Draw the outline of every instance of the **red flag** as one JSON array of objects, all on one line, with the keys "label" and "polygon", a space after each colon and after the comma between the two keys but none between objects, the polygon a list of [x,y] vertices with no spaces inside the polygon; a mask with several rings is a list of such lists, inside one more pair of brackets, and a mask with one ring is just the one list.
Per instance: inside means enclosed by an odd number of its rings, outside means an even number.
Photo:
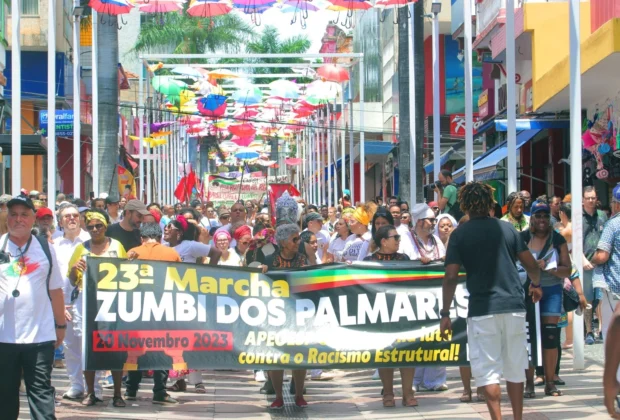
[{"label": "red flag", "polygon": [[191,170],[189,174],[181,179],[175,190],[174,195],[178,200],[182,202],[184,201],[189,202],[191,198],[192,191],[196,185],[196,181],[197,179],[193,170]]},{"label": "red flag", "polygon": [[174,192],[174,196],[181,202],[185,201],[186,193],[185,195],[186,187],[186,181],[187,177],[183,177],[180,181],[176,188]]}]

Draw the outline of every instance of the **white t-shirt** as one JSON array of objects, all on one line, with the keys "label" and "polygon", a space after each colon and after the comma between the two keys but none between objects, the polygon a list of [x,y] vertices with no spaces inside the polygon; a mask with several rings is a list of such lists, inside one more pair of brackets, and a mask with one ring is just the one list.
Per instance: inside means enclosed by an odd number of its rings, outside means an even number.
[{"label": "white t-shirt", "polygon": [[[444,245],[440,239],[436,235],[432,235],[428,237],[428,242],[426,243],[427,249],[430,249],[432,242],[433,237],[437,245],[438,249],[439,258],[443,258],[446,254],[446,250]],[[415,240],[413,242],[413,253],[414,251],[413,257],[409,256],[411,260],[421,260],[421,255],[419,249]],[[434,251],[431,253],[434,254]]]},{"label": "white t-shirt", "polygon": [[372,236],[369,230],[360,237],[353,235],[353,238],[349,238],[342,252],[342,261],[362,261],[369,253],[369,249],[370,243]]},{"label": "white t-shirt", "polygon": [[[33,237],[30,246],[24,255],[25,267],[20,277],[17,265],[21,254],[16,245],[8,241],[5,251],[11,256],[8,264],[0,264],[0,342],[15,344],[29,344],[56,341],[55,322],[46,284],[49,267],[49,262],[37,239]],[[49,290],[63,289],[63,280],[57,260],[54,248],[50,246],[50,251],[53,263],[52,271],[50,279]],[[0,247],[4,244],[7,234],[0,237]],[[13,297],[12,292],[17,289],[20,293],[18,297]]]},{"label": "white t-shirt", "polygon": [[207,217],[203,217],[200,221],[200,223],[204,228],[209,229],[213,227],[219,227],[222,225],[221,224],[218,219],[208,219]]},{"label": "white t-shirt", "polygon": [[241,266],[241,259],[239,255],[238,255],[233,247],[228,250],[229,254],[229,255],[227,260],[223,260],[223,254],[220,258],[218,262],[218,265],[228,266],[232,266],[237,267]]},{"label": "white t-shirt", "polygon": [[353,240],[356,236],[352,234],[343,240],[337,233],[331,238],[328,248],[328,253],[334,256],[334,262],[343,262],[342,253],[346,245],[349,240]]},{"label": "white t-shirt", "polygon": [[329,233],[323,230],[320,230],[319,232],[315,234],[319,248],[317,250],[316,255],[317,259],[317,263],[320,264],[323,258],[324,254],[324,246],[329,244]]},{"label": "white t-shirt", "polygon": [[418,255],[413,243],[413,239],[411,234],[409,230],[406,225],[401,224],[395,229],[401,237],[399,248],[398,252],[407,255],[411,260],[416,259],[415,256]]},{"label": "white t-shirt", "polygon": [[211,246],[195,241],[190,241],[186,240],[174,247],[180,256],[182,261],[190,263],[195,263],[197,258],[207,257],[210,251]]},{"label": "white t-shirt", "polygon": [[77,246],[78,245],[90,239],[90,235],[83,229],[73,242],[63,237],[57,238],[54,242],[53,247],[56,253],[59,268],[64,281],[63,290],[65,305],[71,305],[71,294],[75,287],[71,285],[69,278],[65,275],[68,273],[69,266],[68,268],[69,262]]}]

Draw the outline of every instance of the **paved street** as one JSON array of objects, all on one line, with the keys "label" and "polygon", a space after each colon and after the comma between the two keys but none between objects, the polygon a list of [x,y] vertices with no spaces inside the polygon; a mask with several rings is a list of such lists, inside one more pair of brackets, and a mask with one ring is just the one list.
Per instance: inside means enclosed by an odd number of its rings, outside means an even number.
[{"label": "paved street", "polygon": [[[307,388],[308,409],[298,409],[294,407],[292,398],[285,394],[287,404],[285,412],[270,413],[266,408],[271,399],[259,393],[260,384],[254,382],[251,372],[237,371],[209,371],[203,375],[208,393],[200,395],[189,392],[174,395],[182,402],[176,407],[160,407],[150,403],[150,380],[146,380],[140,392],[138,401],[129,402],[125,409],[114,409],[111,404],[111,390],[105,390],[105,404],[88,409],[75,402],[61,401],[57,411],[58,419],[159,419],[163,420],[186,419],[313,419],[392,419],[396,418],[419,419],[490,419],[484,403],[462,404],[458,400],[462,390],[457,368],[448,370],[449,391],[438,393],[418,392],[419,408],[403,408],[400,404],[400,393],[397,387],[397,408],[383,409],[380,396],[381,382],[371,380],[372,370],[337,371],[338,378],[330,382],[309,382]],[[602,343],[586,347],[586,371],[572,372],[572,353],[566,353],[562,360],[563,368],[561,376],[568,384],[562,388],[565,396],[557,398],[544,397],[543,388],[537,388],[537,399],[525,401],[525,420],[561,419],[607,419],[602,403],[602,366],[600,362],[602,355]],[[54,381],[59,393],[63,393],[68,385],[63,368],[54,372]],[[22,397],[22,411],[20,419],[28,419],[26,398]],[[503,398],[505,414],[510,410],[507,398]]]}]

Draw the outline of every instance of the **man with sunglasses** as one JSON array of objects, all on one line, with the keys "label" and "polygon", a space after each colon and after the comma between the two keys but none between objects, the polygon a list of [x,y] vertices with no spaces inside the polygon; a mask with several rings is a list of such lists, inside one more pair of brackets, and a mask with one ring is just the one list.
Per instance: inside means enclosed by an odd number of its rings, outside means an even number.
[{"label": "man with sunglasses", "polygon": [[440,239],[433,234],[436,220],[434,211],[426,204],[420,203],[413,207],[412,215],[414,223],[413,242],[414,254],[412,260],[420,260],[424,265],[434,261],[444,260],[446,251],[445,247]]},{"label": "man with sunglasses", "polygon": [[19,415],[19,388],[22,371],[29,402],[31,417],[35,419],[55,419],[55,408],[54,389],[51,384],[51,374],[55,348],[63,342],[66,329],[63,281],[54,249],[50,247],[48,258],[41,242],[31,234],[35,219],[35,209],[31,199],[19,195],[8,202],[8,233],[0,237],[0,373],[0,395],[2,413],[0,417],[15,420]]},{"label": "man with sunglasses", "polygon": [[77,206],[70,204],[65,204],[60,207],[58,214],[59,218],[59,225],[62,229],[61,236],[55,239],[53,246],[57,256],[58,264],[64,280],[63,293],[64,291],[65,314],[67,325],[67,329],[64,341],[65,362],[70,384],[69,390],[63,394],[63,398],[73,400],[81,400],[84,395],[85,387],[81,361],[82,353],[80,339],[74,334],[72,320],[72,293],[74,289],[66,275],[68,271],[70,259],[78,245],[90,239],[90,235],[80,227],[80,216]]},{"label": "man with sunglasses", "polygon": [[246,222],[246,209],[243,203],[238,201],[231,207],[230,211],[231,217],[230,221],[231,225],[235,226],[240,223],[242,224]]}]

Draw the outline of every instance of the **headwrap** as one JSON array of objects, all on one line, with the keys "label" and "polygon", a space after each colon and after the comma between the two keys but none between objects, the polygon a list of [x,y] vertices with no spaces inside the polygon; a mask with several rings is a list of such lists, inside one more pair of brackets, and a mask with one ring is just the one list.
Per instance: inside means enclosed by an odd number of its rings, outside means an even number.
[{"label": "headwrap", "polygon": [[180,223],[183,232],[186,232],[188,227],[188,223],[184,216],[180,215],[176,217],[176,221]]},{"label": "headwrap", "polygon": [[232,238],[231,237],[230,233],[226,230],[218,230],[214,235],[214,241],[218,241],[216,240],[221,236],[225,236],[228,240],[230,242]]},{"label": "headwrap", "polygon": [[353,218],[360,223],[367,226],[369,225],[371,221],[371,217],[367,211],[362,207],[364,206],[358,206],[353,213]]},{"label": "headwrap", "polygon": [[233,236],[236,241],[239,241],[242,237],[247,235],[251,236],[252,234],[250,227],[246,225],[243,225],[238,228],[235,231]]},{"label": "headwrap", "polygon": [[454,230],[458,225],[458,223],[452,215],[445,213],[438,216],[437,216],[434,230],[434,234],[439,237],[439,225],[442,219],[447,218],[451,221]]},{"label": "headwrap", "polygon": [[420,220],[429,218],[434,220],[435,214],[431,208],[427,204],[423,203],[419,203],[414,206],[411,213],[412,214],[413,222],[416,223]]},{"label": "headwrap", "polygon": [[311,212],[312,213],[308,213],[305,217],[305,222],[306,224],[312,221],[316,220],[323,221],[323,219],[321,215],[317,213]]},{"label": "headwrap", "polygon": [[154,209],[151,209],[149,212],[154,218],[157,223],[159,223],[161,220],[162,216],[160,212]]},{"label": "headwrap", "polygon": [[101,213],[94,211],[87,211],[84,216],[85,219],[85,223],[89,225],[90,221],[95,220],[100,221],[107,229],[108,223],[106,219]]}]

